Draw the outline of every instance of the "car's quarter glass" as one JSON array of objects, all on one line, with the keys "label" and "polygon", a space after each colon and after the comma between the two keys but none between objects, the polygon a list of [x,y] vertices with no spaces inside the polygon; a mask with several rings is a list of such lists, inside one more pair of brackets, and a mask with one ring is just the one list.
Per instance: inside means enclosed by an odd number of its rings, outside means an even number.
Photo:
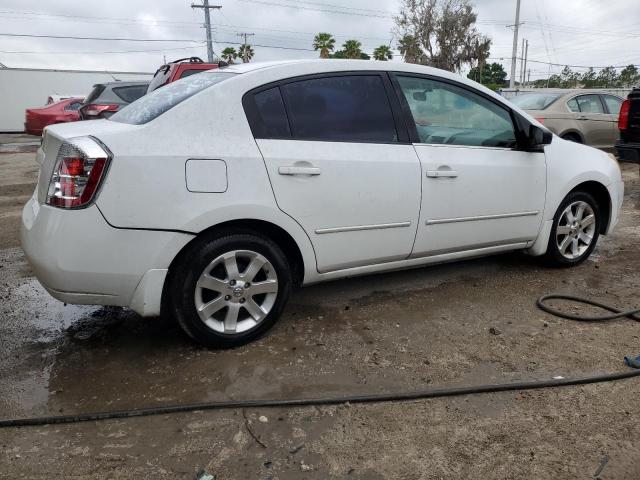
[{"label": "car's quarter glass", "polygon": [[620,137],[620,133],[618,127],[618,119],[623,100],[617,96],[606,94],[602,94],[601,96],[606,108],[605,118],[606,117],[609,123],[609,130],[611,135],[610,139],[614,144],[618,142]]},{"label": "car's quarter glass", "polygon": [[307,78],[291,79],[253,91],[245,95],[244,103],[256,141],[265,161],[278,206],[302,225],[312,242],[316,254],[318,271],[323,272],[362,265],[372,262],[386,262],[407,258],[410,254],[415,237],[420,201],[420,165],[414,149],[409,142],[400,143],[398,134],[399,112],[395,115],[387,94],[392,91],[386,76],[373,72],[365,74],[329,74]]},{"label": "car's quarter glass", "polygon": [[469,88],[430,78],[397,74],[396,79],[401,98],[406,102],[405,109],[415,127],[415,147],[422,165],[422,201],[418,231],[412,256],[432,255],[469,249],[518,244],[523,246],[536,237],[542,218],[546,170],[544,153],[517,150],[515,128],[508,108]]}]

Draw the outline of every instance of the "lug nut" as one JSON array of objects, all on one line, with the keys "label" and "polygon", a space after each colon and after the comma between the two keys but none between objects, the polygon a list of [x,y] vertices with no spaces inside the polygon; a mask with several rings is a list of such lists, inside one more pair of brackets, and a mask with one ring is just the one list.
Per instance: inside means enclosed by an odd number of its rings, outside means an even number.
[{"label": "lug nut", "polygon": [[239,302],[242,303],[246,302],[245,301],[244,297],[243,299],[242,297]]},{"label": "lug nut", "polygon": [[227,301],[231,299],[231,296],[227,295],[223,298]]},{"label": "lug nut", "polygon": [[248,282],[245,283],[245,288],[248,288],[252,285]]},{"label": "lug nut", "polygon": [[236,281],[234,280],[230,280],[229,284],[233,286],[234,284],[235,286]]}]

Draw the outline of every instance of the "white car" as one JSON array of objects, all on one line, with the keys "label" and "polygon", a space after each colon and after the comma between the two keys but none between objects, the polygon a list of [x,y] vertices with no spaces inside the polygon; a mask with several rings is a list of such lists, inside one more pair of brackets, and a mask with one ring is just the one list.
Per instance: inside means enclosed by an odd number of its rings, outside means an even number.
[{"label": "white car", "polygon": [[608,234],[617,222],[624,187],[617,163],[604,152],[555,137],[534,119],[488,89],[452,73],[405,63],[343,60],[306,60],[236,65],[185,78],[141,98],[107,120],[48,126],[36,160],[41,164],[38,187],[22,213],[22,245],[38,279],[55,298],[68,303],[125,306],[146,317],[170,312],[194,340],[208,346],[229,347],[257,338],[278,320],[294,286],[364,274],[414,267],[520,249],[557,265],[574,266],[589,257],[600,234]]}]

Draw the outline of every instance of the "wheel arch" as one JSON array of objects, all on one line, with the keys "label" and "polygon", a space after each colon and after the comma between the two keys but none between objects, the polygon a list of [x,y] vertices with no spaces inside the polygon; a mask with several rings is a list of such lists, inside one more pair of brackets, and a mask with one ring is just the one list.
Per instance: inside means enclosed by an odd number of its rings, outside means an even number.
[{"label": "wheel arch", "polygon": [[562,138],[568,135],[577,137],[579,139],[580,143],[584,144],[585,143],[585,139],[583,134],[579,130],[572,128],[561,132],[558,136]]},{"label": "wheel arch", "polygon": [[601,220],[600,234],[605,235],[608,230],[608,228],[611,218],[612,201],[608,190],[601,182],[590,180],[581,183],[575,186],[569,193],[576,192],[578,191],[587,193],[594,197],[594,198],[598,204],[600,212]]}]

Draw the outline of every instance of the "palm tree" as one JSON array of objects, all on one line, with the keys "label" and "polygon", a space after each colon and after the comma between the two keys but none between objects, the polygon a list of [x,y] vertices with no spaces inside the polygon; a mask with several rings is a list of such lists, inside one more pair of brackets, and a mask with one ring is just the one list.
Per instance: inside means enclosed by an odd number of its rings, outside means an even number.
[{"label": "palm tree", "polygon": [[419,43],[417,39],[414,35],[407,34],[400,39],[398,43],[398,48],[403,58],[406,63],[419,63],[422,52]]},{"label": "palm tree", "polygon": [[233,47],[226,47],[222,52],[222,58],[230,64],[232,64],[234,59],[238,58],[238,54],[236,51]]},{"label": "palm tree", "polygon": [[239,47],[238,54],[238,56],[242,58],[244,64],[245,63],[249,63],[249,61],[253,58],[254,54],[254,52],[252,48],[249,44],[244,44]]},{"label": "palm tree", "polygon": [[362,54],[361,48],[362,44],[356,40],[348,40],[343,44],[342,48],[344,52],[345,58],[352,59],[360,59]]},{"label": "palm tree", "polygon": [[320,50],[320,58],[329,58],[330,52],[334,50],[335,40],[330,33],[319,33],[315,36],[313,46],[315,50]]},{"label": "palm tree", "polygon": [[390,60],[394,57],[393,56],[391,49],[386,45],[381,45],[374,50],[373,55],[373,56],[375,60],[384,61]]}]

